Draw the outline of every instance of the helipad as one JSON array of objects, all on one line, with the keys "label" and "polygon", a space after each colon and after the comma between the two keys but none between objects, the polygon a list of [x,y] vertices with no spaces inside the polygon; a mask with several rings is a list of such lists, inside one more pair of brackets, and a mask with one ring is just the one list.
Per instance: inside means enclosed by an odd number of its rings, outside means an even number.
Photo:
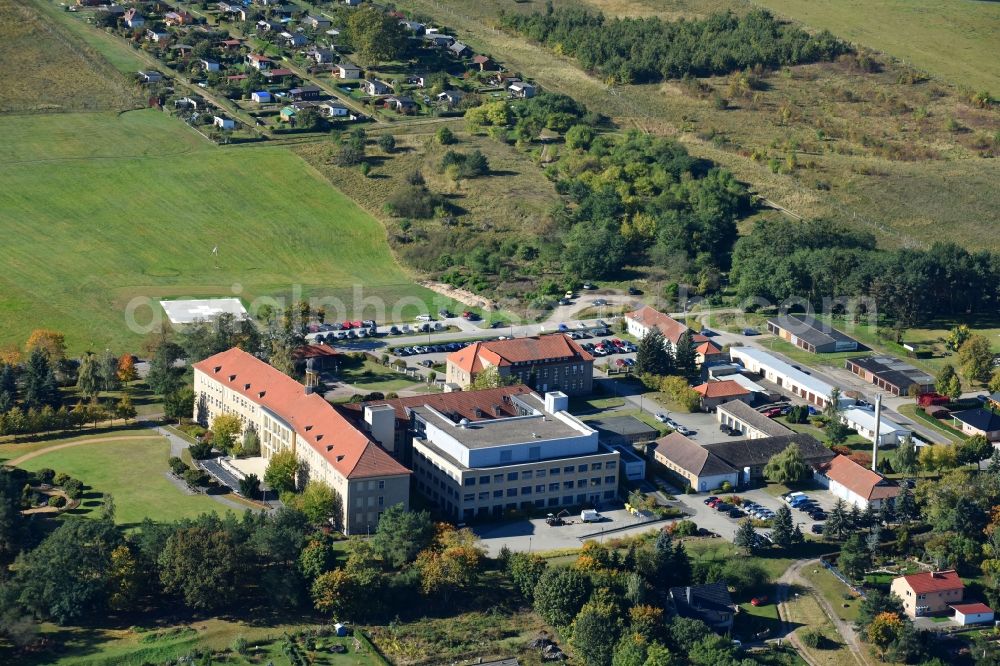
[{"label": "helipad", "polygon": [[188,324],[198,321],[212,319],[223,313],[231,314],[237,319],[243,319],[247,317],[247,312],[238,298],[222,298],[220,299],[177,300],[164,300],[160,303],[172,324]]}]

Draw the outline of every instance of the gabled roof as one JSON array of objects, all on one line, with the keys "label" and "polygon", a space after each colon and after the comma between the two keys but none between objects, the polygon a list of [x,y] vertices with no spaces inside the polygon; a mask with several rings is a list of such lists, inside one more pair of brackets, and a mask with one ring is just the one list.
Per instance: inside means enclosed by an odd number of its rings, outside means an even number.
[{"label": "gabled roof", "polygon": [[950,605],[949,607],[959,613],[968,615],[970,614],[994,613],[993,609],[981,602],[976,602],[974,603]]},{"label": "gabled roof", "polygon": [[716,398],[749,395],[750,391],[737,382],[732,380],[722,380],[709,382],[693,387],[693,390],[699,393],[705,398]]},{"label": "gabled roof", "polygon": [[[647,328],[657,328],[667,340],[676,345],[683,333],[689,330],[687,326],[649,306],[645,306],[635,311],[627,313],[624,316]],[[710,341],[704,336],[694,333],[691,340],[698,346]]]},{"label": "gabled roof", "polygon": [[329,357],[334,357],[339,355],[337,351],[331,346],[324,344],[307,344],[299,347],[292,352],[292,357],[297,360],[302,359]]},{"label": "gabled roof", "polygon": [[976,429],[986,432],[990,432],[1000,430],[1000,415],[992,411],[982,408],[977,408],[951,413],[954,418]]},{"label": "gabled roof", "polygon": [[857,343],[852,338],[835,329],[826,322],[820,321],[809,315],[783,315],[767,320],[770,324],[790,333],[812,345],[818,347],[838,342]]},{"label": "gabled roof", "polygon": [[831,481],[835,481],[866,500],[877,500],[897,496],[900,490],[898,486],[875,472],[860,465],[846,456],[839,455],[818,469]]},{"label": "gabled roof", "polygon": [[483,55],[477,55],[472,58],[473,63],[478,64],[484,64],[490,62],[490,57]]},{"label": "gabled roof", "polygon": [[489,365],[500,367],[518,364],[553,362],[574,359],[582,361],[593,361],[593,357],[568,336],[564,334],[548,335],[473,343],[466,347],[450,354],[446,359],[466,372],[472,373],[480,371]]},{"label": "gabled roof", "polygon": [[964,584],[955,570],[946,570],[907,575],[902,577],[915,594],[922,594],[960,589],[964,589]]},{"label": "gabled roof", "polygon": [[194,369],[242,395],[252,402],[272,412],[294,429],[300,441],[310,446],[347,479],[410,474],[408,470],[351,424],[321,396],[315,393],[307,394],[301,384],[263,361],[244,351],[234,347],[195,364]]},{"label": "gabled roof", "polygon": [[677,432],[674,432],[657,440],[653,447],[654,451],[684,470],[697,476],[708,476],[737,473],[736,469],[702,446]]},{"label": "gabled roof", "polygon": [[788,435],[762,438],[750,440],[735,440],[705,444],[703,448],[716,455],[728,464],[738,469],[749,467],[764,465],[776,454],[782,451],[792,444],[797,445],[805,462],[814,465],[831,460],[835,455],[832,451],[808,434],[799,433]]},{"label": "gabled roof", "polygon": [[717,625],[728,620],[736,610],[725,582],[719,582],[682,587],[674,587],[669,589],[669,595],[675,606],[679,615],[701,619],[712,625]]},{"label": "gabled roof", "polygon": [[764,415],[742,401],[734,400],[718,406],[717,411],[725,412],[755,429],[768,435],[777,436],[791,434],[791,430],[775,420]]}]

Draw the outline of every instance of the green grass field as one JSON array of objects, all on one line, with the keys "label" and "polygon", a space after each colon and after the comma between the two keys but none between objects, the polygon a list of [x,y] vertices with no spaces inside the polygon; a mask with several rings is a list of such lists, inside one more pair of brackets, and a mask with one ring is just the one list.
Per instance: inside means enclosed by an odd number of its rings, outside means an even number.
[{"label": "green grass field", "polygon": [[[208,143],[178,121],[156,110],[121,114],[71,114],[0,117],[4,141],[0,149],[0,228],[6,240],[1,253],[5,269],[0,281],[0,343],[22,343],[33,328],[46,327],[64,331],[71,351],[111,347],[118,351],[134,351],[141,334],[126,327],[125,312],[132,298],[154,303],[163,297],[240,296],[249,307],[257,297],[341,299],[327,302],[328,318],[397,318],[430,308],[459,306],[415,285],[392,258],[382,226],[286,148],[263,146],[220,148]],[[135,319],[145,324],[153,316],[149,307],[140,306]],[[217,265],[210,252],[217,244],[220,250]]]},{"label": "green grass field", "polygon": [[47,453],[24,462],[21,467],[32,471],[47,467],[65,473],[82,481],[88,488],[79,511],[84,516],[100,509],[103,494],[112,493],[116,507],[116,522],[125,525],[137,525],[146,517],[165,522],[183,518],[195,517],[201,513],[222,511],[225,507],[204,495],[186,495],[166,478],[169,444],[164,440],[124,441],[84,444]]},{"label": "green grass field", "polygon": [[1000,61],[997,57],[997,48],[1000,43],[1000,3],[963,0],[945,3],[928,0],[838,0],[834,2],[812,2],[808,0],[755,0],[756,4],[764,6],[783,16],[794,19],[817,29],[827,29],[841,37],[877,50],[883,51],[943,79],[978,90],[984,89],[1000,96]]}]

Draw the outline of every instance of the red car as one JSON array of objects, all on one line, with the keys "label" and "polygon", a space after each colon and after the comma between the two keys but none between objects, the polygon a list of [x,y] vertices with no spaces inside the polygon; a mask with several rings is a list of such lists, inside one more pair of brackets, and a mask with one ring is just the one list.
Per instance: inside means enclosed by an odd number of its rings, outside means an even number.
[{"label": "red car", "polygon": [[767,604],[769,600],[766,595],[760,595],[762,596],[755,597],[751,599],[751,605],[755,607],[763,606]]},{"label": "red car", "polygon": [[772,408],[767,410],[763,413],[765,417],[771,418],[775,418],[781,415],[781,408]]}]

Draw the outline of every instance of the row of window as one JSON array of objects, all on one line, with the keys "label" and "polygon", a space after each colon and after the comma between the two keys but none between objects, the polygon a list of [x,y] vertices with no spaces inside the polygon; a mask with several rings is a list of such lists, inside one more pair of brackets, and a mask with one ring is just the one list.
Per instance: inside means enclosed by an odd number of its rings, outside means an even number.
[{"label": "row of window", "polygon": [[[603,468],[609,470],[616,469],[617,461],[608,461],[607,463],[597,462],[589,464],[571,465],[560,468],[556,467],[547,469],[527,470],[519,472],[509,472],[505,474],[482,475],[478,476],[478,485],[489,485],[490,483],[499,484],[506,482],[522,480],[529,480],[533,478],[543,478],[547,476],[558,476],[562,474],[584,473],[590,471],[599,471]],[[477,477],[470,476],[464,479],[464,486],[477,486]]]},{"label": "row of window", "polygon": [[[615,499],[616,493],[613,489],[599,493],[569,495],[536,499],[532,501],[498,503],[491,506],[483,506],[461,509],[462,518],[469,519],[477,516],[484,517],[491,515],[495,517],[501,517],[504,511],[511,511],[533,507],[538,508],[592,504],[602,500],[606,501]],[[459,515],[459,508],[450,501],[441,499],[436,492],[431,492],[426,495],[452,515]]]},{"label": "row of window", "polygon": [[[539,484],[534,486],[523,486],[519,489],[515,488],[500,489],[492,491],[492,498],[527,496],[534,494],[542,494],[546,492],[556,492],[573,489],[574,481],[564,481],[560,487],[560,483]],[[476,501],[477,493],[466,493],[462,496],[464,502]],[[480,491],[477,496],[479,501],[489,500],[491,491]],[[596,477],[589,480],[589,487],[593,488],[601,486],[601,479]],[[588,480],[582,479],[576,482],[576,488],[583,489],[588,487]],[[616,483],[616,477],[608,476],[603,478],[605,484],[611,485]]]}]

